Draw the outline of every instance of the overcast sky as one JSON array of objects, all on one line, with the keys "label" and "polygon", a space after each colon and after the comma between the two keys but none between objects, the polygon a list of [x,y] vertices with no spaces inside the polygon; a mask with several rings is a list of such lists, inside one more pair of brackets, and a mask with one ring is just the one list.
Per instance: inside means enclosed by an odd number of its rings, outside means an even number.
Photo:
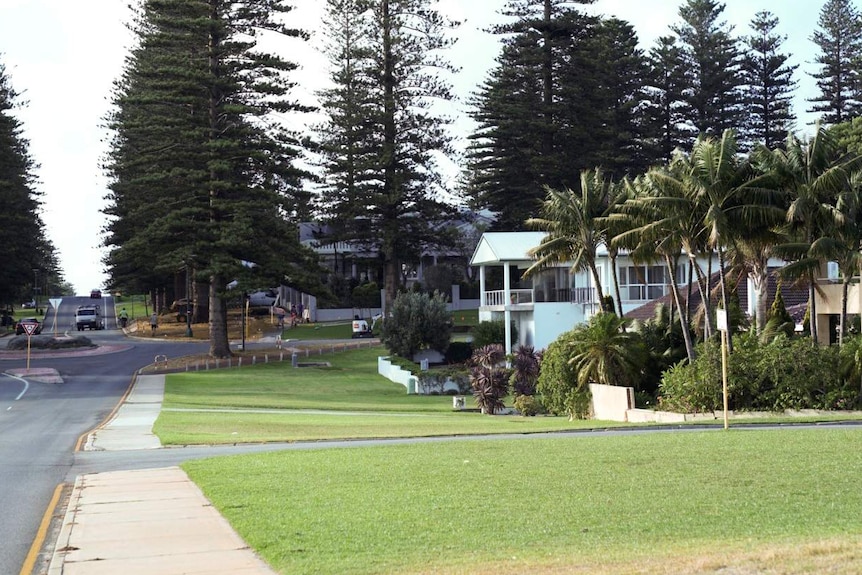
[{"label": "overcast sky", "polygon": [[[30,153],[39,166],[37,173],[44,204],[43,217],[66,278],[80,295],[103,285],[104,277],[101,242],[104,217],[100,212],[108,189],[100,168],[107,146],[108,135],[102,126],[109,105],[112,83],[120,75],[131,37],[126,27],[130,14],[126,4],[137,0],[0,0],[0,57],[13,86],[22,95],[28,106],[17,112],[30,142]],[[456,136],[463,137],[470,129],[463,102],[492,66],[497,52],[496,40],[484,31],[491,22],[499,21],[498,10],[503,0],[440,0],[440,6],[461,23],[450,58],[462,70],[453,81],[461,102],[453,103],[448,113],[460,119],[454,125]],[[796,75],[799,82],[795,111],[806,123],[804,98],[814,94],[813,80],[806,74],[815,70],[812,62],[817,50],[809,39],[815,27],[823,0],[727,0],[724,16],[739,35],[749,34],[748,25],[757,10],[770,10],[780,19],[778,32],[789,37],[783,51],[793,54],[792,63],[801,65]],[[645,50],[676,21],[680,0],[598,0],[589,10],[627,20],[634,25]],[[304,65],[297,77],[302,97],[309,98],[326,82],[325,59],[314,51],[322,38],[316,31],[306,47],[286,42],[283,46],[285,56]],[[295,26],[317,31],[324,0],[296,0]],[[287,119],[295,127],[302,127],[301,118]]]}]

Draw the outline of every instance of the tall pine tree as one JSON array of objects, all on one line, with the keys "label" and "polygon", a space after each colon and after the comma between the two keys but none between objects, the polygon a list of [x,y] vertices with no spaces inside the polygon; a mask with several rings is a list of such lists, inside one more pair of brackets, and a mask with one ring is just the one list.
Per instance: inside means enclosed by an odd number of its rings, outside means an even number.
[{"label": "tall pine tree", "polygon": [[692,115],[689,119],[695,133],[719,137],[727,129],[738,129],[742,122],[743,110],[743,97],[740,54],[737,41],[732,35],[732,27],[720,19],[726,5],[713,0],[687,0],[679,9],[680,22],[671,28],[678,36],[681,44],[686,76],[689,87],[685,93]]},{"label": "tall pine tree", "polygon": [[[433,104],[454,100],[445,75],[454,70],[442,53],[450,43],[445,34],[452,25],[426,0],[370,0],[366,2],[329,2],[330,37],[329,50],[335,88],[323,93],[323,106],[329,117],[321,134],[326,168],[323,202],[342,237],[368,244],[380,253],[387,301],[392,302],[403,281],[402,264],[418,260],[423,249],[440,241],[436,226],[449,212],[442,200],[444,188],[437,158],[451,153],[451,137],[448,130],[449,119],[439,113]],[[337,15],[340,6],[346,10]]]},{"label": "tall pine tree", "polygon": [[0,304],[11,305],[30,298],[35,292],[35,281],[47,272],[58,273],[56,262],[51,255],[53,250],[49,241],[45,235],[40,213],[40,194],[36,188],[35,164],[29,153],[29,143],[23,136],[23,126],[13,113],[20,104],[19,95],[12,86],[4,65],[0,62],[0,205],[4,206],[0,212],[0,245],[3,251],[2,273],[0,273]]},{"label": "tall pine tree", "polygon": [[796,84],[792,75],[798,66],[786,64],[789,56],[780,52],[781,45],[786,37],[777,36],[774,32],[779,20],[769,12],[762,11],[757,13],[751,24],[753,34],[743,39],[747,48],[742,60],[742,68],[747,89],[747,120],[744,132],[745,139],[748,144],[761,143],[771,149],[780,146],[794,126],[794,118],[791,108],[791,100]]},{"label": "tall pine tree", "polygon": [[582,14],[574,8],[579,2],[526,1],[509,3],[504,13],[517,19],[513,22],[499,27],[494,31],[505,34],[497,64],[471,101],[471,115],[478,125],[468,151],[468,193],[474,206],[492,209],[497,215],[495,229],[523,229],[526,219],[537,216],[545,195],[545,185],[556,189],[577,188],[582,170],[602,166],[617,176],[641,170],[654,156],[641,146],[644,124],[642,117],[646,65],[631,25],[616,19],[601,19]]},{"label": "tall pine tree", "polygon": [[[112,248],[107,261],[113,282],[134,282],[137,276],[154,286],[169,285],[169,277],[184,267],[208,284],[210,354],[217,358],[229,355],[226,315],[227,283],[235,279],[271,284],[300,282],[307,272],[309,255],[299,247],[295,226],[285,219],[301,216],[308,202],[299,188],[302,173],[293,166],[298,154],[295,138],[272,121],[271,112],[288,113],[302,109],[289,98],[292,84],[287,77],[296,65],[257,49],[256,39],[265,31],[292,36],[302,35],[278,22],[292,8],[280,0],[249,0],[227,3],[217,0],[142,0],[135,29],[140,43],[129,59],[114,96],[116,110],[108,120],[115,132],[107,168],[112,180],[108,213],[112,218],[105,243]],[[250,272],[247,262],[256,263]]]},{"label": "tall pine tree", "polygon": [[646,84],[647,103],[645,109],[645,145],[651,148],[653,157],[665,163],[670,163],[677,148],[686,149],[695,136],[693,128],[685,122],[690,117],[691,107],[685,96],[688,86],[682,49],[674,36],[664,36],[657,39],[648,56],[649,73]]},{"label": "tall pine tree", "polygon": [[826,125],[842,123],[859,114],[862,98],[860,94],[860,79],[859,68],[862,61],[862,17],[851,0],[827,0],[821,10],[818,22],[818,28],[810,38],[821,50],[815,59],[821,68],[812,75],[816,80],[819,94],[808,100],[814,105],[807,111],[822,113],[821,120]]}]

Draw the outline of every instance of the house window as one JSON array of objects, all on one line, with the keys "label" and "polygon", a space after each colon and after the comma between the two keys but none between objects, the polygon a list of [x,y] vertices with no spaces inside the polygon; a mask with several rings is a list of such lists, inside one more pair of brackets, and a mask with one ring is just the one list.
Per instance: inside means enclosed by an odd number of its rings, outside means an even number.
[{"label": "house window", "polygon": [[[630,301],[646,301],[661,298],[669,292],[668,286],[670,278],[664,265],[651,265],[649,266],[621,266],[618,273],[621,292],[624,298]],[[682,264],[678,269],[678,282],[684,283],[685,278],[682,272],[686,267]]]}]

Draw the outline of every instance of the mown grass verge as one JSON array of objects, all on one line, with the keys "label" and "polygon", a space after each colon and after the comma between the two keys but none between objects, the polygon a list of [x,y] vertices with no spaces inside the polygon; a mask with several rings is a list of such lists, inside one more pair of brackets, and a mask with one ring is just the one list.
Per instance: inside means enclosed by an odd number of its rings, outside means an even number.
[{"label": "mown grass verge", "polygon": [[167,375],[163,409],[153,429],[164,445],[213,444],[353,438],[435,436],[501,433],[518,433],[567,430],[602,425],[594,421],[569,422],[566,417],[491,417],[472,412],[453,412],[451,396],[407,395],[405,388],[378,375],[376,371],[377,357],[386,353],[382,346],[314,357],[308,360],[331,362],[331,367],[292,368],[289,363],[276,363],[243,368],[173,374]]},{"label": "mown grass verge", "polygon": [[862,472],[861,429],[821,428],[630,434],[543,439],[478,441],[282,452],[188,462],[182,466],[246,541],[280,573],[443,573],[851,573],[862,572],[859,476]]}]

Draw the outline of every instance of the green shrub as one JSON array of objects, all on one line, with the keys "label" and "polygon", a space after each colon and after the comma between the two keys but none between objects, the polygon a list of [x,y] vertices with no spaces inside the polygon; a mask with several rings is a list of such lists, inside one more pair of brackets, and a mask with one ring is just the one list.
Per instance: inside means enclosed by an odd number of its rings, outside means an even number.
[{"label": "green shrub", "polygon": [[[788,338],[782,334],[765,344],[753,335],[746,334],[735,339],[734,351],[728,359],[728,392],[729,408],[736,410],[755,410],[782,411],[788,409],[834,409],[836,405],[848,405],[852,395],[836,367],[840,363],[837,346],[813,346],[810,340],[802,338]],[[708,342],[697,347],[698,356],[692,365],[679,364],[664,373],[660,389],[660,408],[672,411],[693,413],[723,409],[720,345]]]},{"label": "green shrub", "polygon": [[432,296],[411,291],[398,294],[392,303],[390,315],[384,319],[381,334],[381,340],[391,353],[403,357],[410,358],[421,349],[428,348],[445,353],[449,345],[452,327],[452,317],[446,306],[446,298],[437,292]]},{"label": "green shrub", "polygon": [[755,405],[760,409],[778,411],[789,409],[817,409],[826,408],[824,397],[828,392],[842,388],[843,383],[836,368],[838,363],[837,346],[816,346],[808,339],[780,336],[763,347],[760,355],[759,368],[761,376],[761,394]]},{"label": "green shrub", "polygon": [[663,376],[659,389],[659,407],[663,410],[684,413],[701,413],[714,411],[723,405],[720,360],[720,348],[716,343],[709,342],[698,346],[698,356],[693,364],[679,363],[669,369]]},{"label": "green shrub", "polygon": [[514,407],[519,411],[522,416],[534,416],[545,412],[544,408],[539,397],[534,395],[517,395],[514,401]]},{"label": "green shrub", "polygon": [[[487,345],[496,344],[505,345],[505,324],[504,320],[480,321],[477,326],[473,328],[473,348],[478,349]],[[513,323],[511,327],[512,340],[517,342],[517,329]]]},{"label": "green shrub", "polygon": [[539,375],[535,391],[542,396],[542,403],[549,412],[555,415],[567,414],[571,419],[583,419],[589,416],[591,395],[588,387],[581,388],[578,383],[578,376],[569,361],[571,357],[571,343],[575,334],[574,330],[562,334],[553,342],[549,346],[542,356]]}]

